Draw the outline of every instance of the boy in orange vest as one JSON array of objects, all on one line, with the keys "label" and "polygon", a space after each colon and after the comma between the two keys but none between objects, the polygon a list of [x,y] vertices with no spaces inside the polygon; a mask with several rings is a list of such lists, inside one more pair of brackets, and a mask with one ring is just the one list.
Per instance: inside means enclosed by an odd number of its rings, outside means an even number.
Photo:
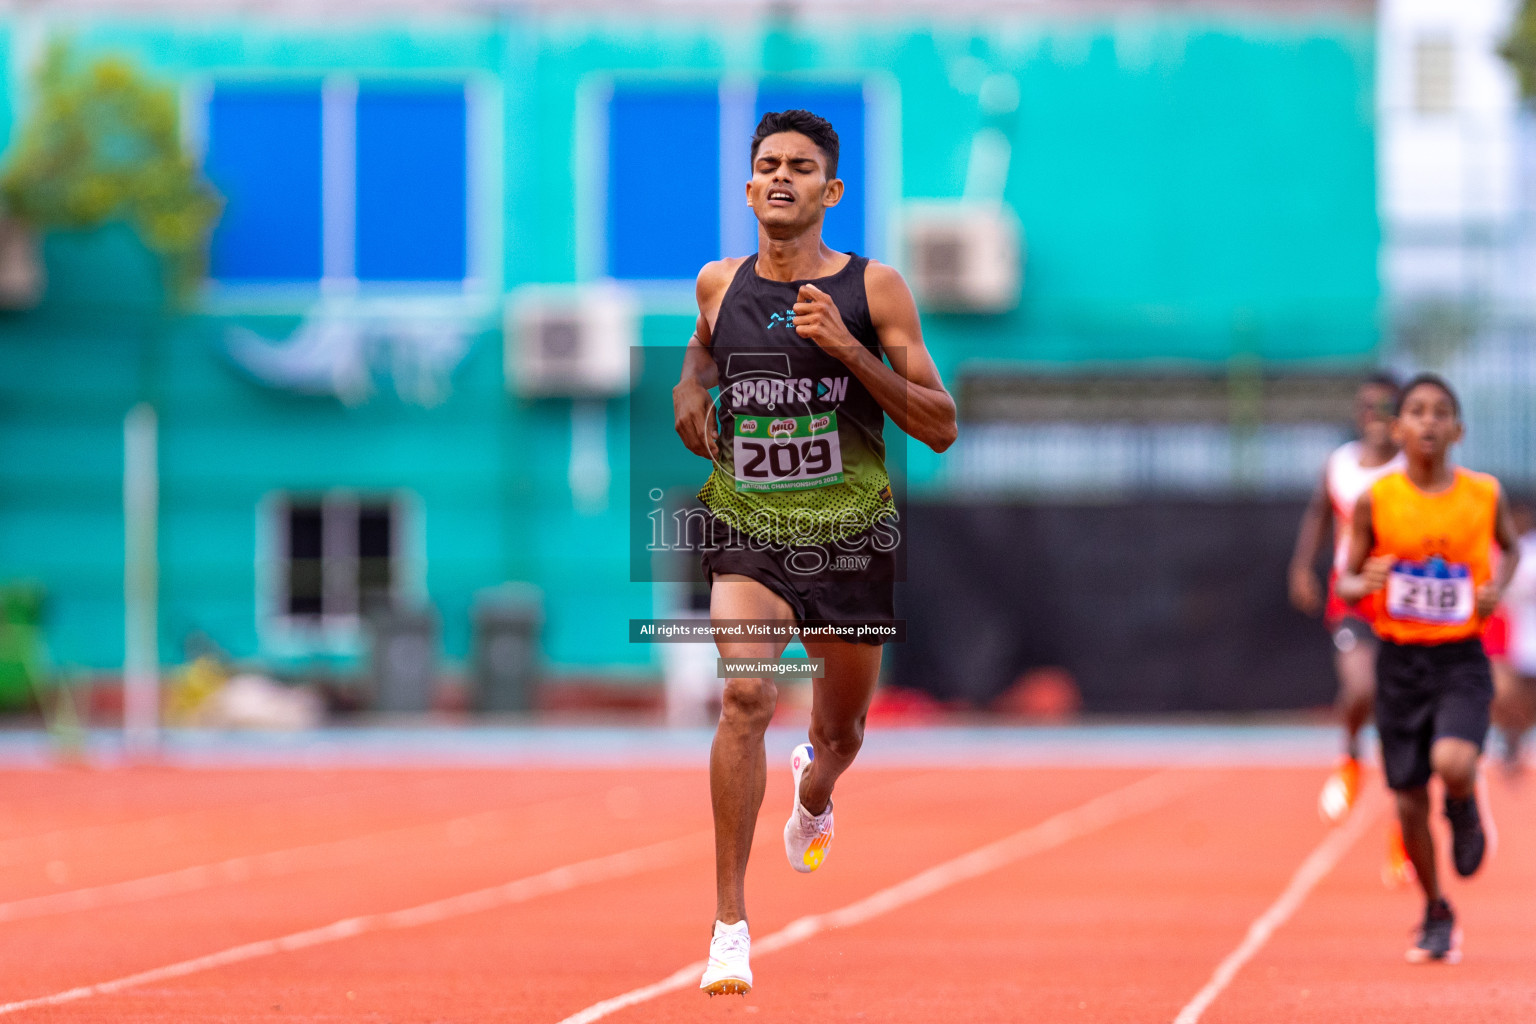
[{"label": "boy in orange vest", "polygon": [[[1427,784],[1432,774],[1439,775],[1445,790],[1444,811],[1452,828],[1452,860],[1459,876],[1470,876],[1482,865],[1488,841],[1478,804],[1478,761],[1489,725],[1493,683],[1479,635],[1485,619],[1494,611],[1519,562],[1518,542],[1508,505],[1496,478],[1453,466],[1447,456],[1463,433],[1458,400],[1446,382],[1430,373],[1412,379],[1400,394],[1393,430],[1406,458],[1406,469],[1379,479],[1355,506],[1347,565],[1337,587],[1345,602],[1363,601],[1381,645],[1377,666],[1376,717],[1386,778],[1395,795],[1406,848],[1426,898],[1426,911],[1408,960],[1459,962],[1461,935],[1438,881]],[[1491,549],[1496,542],[1503,552],[1495,574]]]}]

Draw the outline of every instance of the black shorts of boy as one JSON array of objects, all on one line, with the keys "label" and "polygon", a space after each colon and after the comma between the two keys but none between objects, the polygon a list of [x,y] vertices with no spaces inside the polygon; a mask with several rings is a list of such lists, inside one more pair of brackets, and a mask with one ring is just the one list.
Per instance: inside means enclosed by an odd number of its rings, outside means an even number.
[{"label": "black shorts of boy", "polygon": [[[723,574],[741,575],[757,581],[783,599],[791,607],[796,621],[803,624],[827,624],[842,628],[894,627],[894,583],[898,574],[897,531],[881,524],[845,540],[820,545],[798,546],[775,544],[747,537],[714,518],[707,535],[716,542],[702,551],[701,562],[706,581]],[[880,645],[890,641],[896,635],[886,628],[873,635],[857,635],[852,642]]]},{"label": "black shorts of boy", "polygon": [[1400,644],[1382,639],[1377,660],[1375,714],[1387,784],[1394,790],[1416,789],[1427,784],[1432,773],[1430,754],[1433,743],[1440,738],[1457,738],[1472,743],[1481,751],[1489,728],[1493,685],[1490,667],[1480,639],[1472,639],[1436,645]]}]

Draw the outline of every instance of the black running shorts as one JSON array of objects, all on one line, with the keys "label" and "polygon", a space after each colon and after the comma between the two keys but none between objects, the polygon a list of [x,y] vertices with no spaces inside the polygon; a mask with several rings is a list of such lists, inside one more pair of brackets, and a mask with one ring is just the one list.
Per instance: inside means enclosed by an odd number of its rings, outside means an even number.
[{"label": "black running shorts", "polygon": [[1432,773],[1430,751],[1435,740],[1450,737],[1471,741],[1481,752],[1489,726],[1493,686],[1489,664],[1480,640],[1476,638],[1438,645],[1398,644],[1382,639],[1377,660],[1375,714],[1387,784],[1394,790],[1414,789],[1426,785]]},{"label": "black running shorts", "polygon": [[[811,546],[784,546],[747,538],[711,516],[709,536],[718,542],[704,549],[700,560],[706,580],[725,574],[743,575],[762,584],[789,603],[797,622],[804,624],[827,623],[837,627],[894,626],[894,583],[898,574],[898,549],[891,545],[896,531],[878,527],[838,542]],[[880,645],[893,639],[888,631],[872,636],[858,636],[853,642]]]}]

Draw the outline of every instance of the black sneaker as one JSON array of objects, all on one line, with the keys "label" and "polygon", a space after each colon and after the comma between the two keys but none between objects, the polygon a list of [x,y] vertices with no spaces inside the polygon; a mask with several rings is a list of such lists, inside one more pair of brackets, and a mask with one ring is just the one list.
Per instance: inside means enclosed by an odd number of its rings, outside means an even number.
[{"label": "black sneaker", "polygon": [[1487,842],[1475,796],[1462,799],[1445,798],[1444,812],[1451,825],[1453,862],[1458,875],[1468,878],[1478,870],[1484,859]]},{"label": "black sneaker", "polygon": [[1442,962],[1449,964],[1459,963],[1461,959],[1461,934],[1456,925],[1454,913],[1446,900],[1440,898],[1427,905],[1424,918],[1419,927],[1415,945],[1406,952],[1406,959],[1412,963]]}]

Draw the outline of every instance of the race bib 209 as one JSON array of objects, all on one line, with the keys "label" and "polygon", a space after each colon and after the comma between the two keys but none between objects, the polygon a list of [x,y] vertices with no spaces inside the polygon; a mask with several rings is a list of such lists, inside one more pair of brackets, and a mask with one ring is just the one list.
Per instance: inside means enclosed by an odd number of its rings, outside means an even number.
[{"label": "race bib 209", "polygon": [[1471,621],[1475,604],[1474,589],[1469,567],[1463,564],[1448,563],[1438,558],[1422,562],[1399,561],[1392,568],[1387,581],[1386,596],[1387,611],[1391,618],[1437,624],[1457,624]]},{"label": "race bib 209", "polygon": [[809,489],[843,482],[843,467],[835,412],[797,417],[736,416],[733,443],[735,485],[738,492],[754,492]]}]

